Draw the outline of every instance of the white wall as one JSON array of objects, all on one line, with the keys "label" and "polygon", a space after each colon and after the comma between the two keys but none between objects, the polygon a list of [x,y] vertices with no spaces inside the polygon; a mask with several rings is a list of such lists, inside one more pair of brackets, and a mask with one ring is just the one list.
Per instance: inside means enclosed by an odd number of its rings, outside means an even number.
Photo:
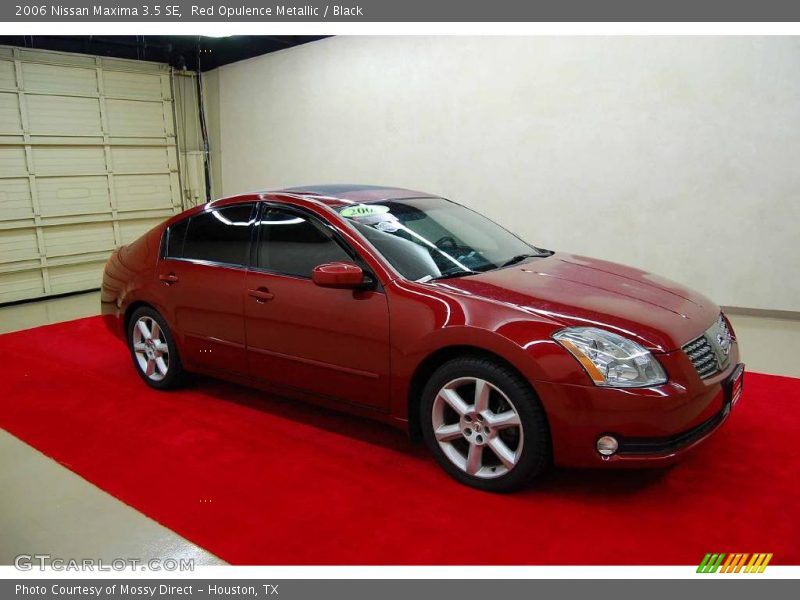
[{"label": "white wall", "polygon": [[405,186],[440,194],[474,207],[539,245],[629,263],[688,284],[724,305],[800,311],[800,38],[726,37],[336,37],[227,66],[219,70],[222,189],[225,194],[304,183],[355,182]]}]

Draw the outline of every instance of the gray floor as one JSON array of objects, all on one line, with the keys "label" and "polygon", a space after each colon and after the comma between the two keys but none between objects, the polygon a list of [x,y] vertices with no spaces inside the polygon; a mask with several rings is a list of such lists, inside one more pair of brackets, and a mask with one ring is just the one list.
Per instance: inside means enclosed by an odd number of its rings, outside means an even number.
[{"label": "gray floor", "polygon": [[[116,499],[9,434],[0,429],[0,564],[12,564],[17,554],[46,554],[65,559],[95,558],[109,561],[115,558],[147,560],[153,558],[193,558],[196,565],[225,564],[221,560]],[[736,331],[744,359],[751,370],[800,378],[800,364],[791,348],[800,335],[800,321],[737,315],[729,316]],[[0,333],[8,332],[97,314],[99,309],[99,292],[93,292],[69,297],[0,308]]]},{"label": "gray floor", "polygon": [[[0,429],[0,564],[12,564],[18,554],[47,554],[64,560],[90,558],[108,562],[117,558],[146,561],[152,559],[194,559],[195,566],[225,564],[222,560],[193,544],[88,482],[8,433]],[[97,314],[99,307],[99,292],[0,308],[0,333],[23,329]]]},{"label": "gray floor", "polygon": [[100,291],[87,293],[2,307],[0,307],[0,334],[90,316],[99,314],[100,306]]},{"label": "gray floor", "polygon": [[13,564],[17,555],[47,555],[65,560],[91,558],[109,564],[115,559],[147,561],[153,559],[193,559],[196,566],[226,564],[218,558],[181,537],[103,491],[6,432],[0,430],[0,550],[0,564]]}]

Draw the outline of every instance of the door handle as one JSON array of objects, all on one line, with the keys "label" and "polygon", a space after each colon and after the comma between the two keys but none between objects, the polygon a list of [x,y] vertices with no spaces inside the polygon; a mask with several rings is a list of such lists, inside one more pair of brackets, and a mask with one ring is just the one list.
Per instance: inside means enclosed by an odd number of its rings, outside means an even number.
[{"label": "door handle", "polygon": [[167,274],[159,274],[158,278],[166,285],[170,285],[179,281],[178,276],[173,273]]},{"label": "door handle", "polygon": [[274,299],[274,294],[264,287],[261,287],[256,289],[248,289],[248,295],[256,299],[257,302],[262,303]]}]

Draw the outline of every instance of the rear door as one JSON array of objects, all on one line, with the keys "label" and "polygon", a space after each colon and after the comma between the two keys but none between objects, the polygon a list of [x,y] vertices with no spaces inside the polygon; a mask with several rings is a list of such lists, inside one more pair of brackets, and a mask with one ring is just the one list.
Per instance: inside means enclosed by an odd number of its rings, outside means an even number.
[{"label": "rear door", "polygon": [[390,363],[388,306],[385,294],[380,289],[364,290],[337,289],[318,287],[311,279],[311,269],[320,264],[337,261],[356,263],[366,270],[366,265],[338,236],[330,225],[307,212],[265,205],[257,224],[257,244],[253,266],[246,276],[245,312],[248,347],[248,366],[253,377],[294,389],[381,409],[388,409]]},{"label": "rear door", "polygon": [[250,242],[253,231],[255,203],[245,203],[207,210],[169,227],[165,255],[159,264],[157,275],[163,285],[162,296],[165,305],[170,307],[174,326],[181,339],[182,358],[187,364],[209,370],[246,375],[245,334],[243,307],[243,293],[250,252]]}]

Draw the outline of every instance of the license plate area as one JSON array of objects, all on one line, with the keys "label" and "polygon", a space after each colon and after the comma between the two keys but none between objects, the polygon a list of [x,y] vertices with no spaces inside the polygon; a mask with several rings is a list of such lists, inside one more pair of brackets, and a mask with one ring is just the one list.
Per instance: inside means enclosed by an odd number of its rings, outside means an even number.
[{"label": "license plate area", "polygon": [[728,411],[737,403],[741,396],[743,388],[744,370],[744,364],[739,364],[724,384],[725,394],[725,410]]}]

